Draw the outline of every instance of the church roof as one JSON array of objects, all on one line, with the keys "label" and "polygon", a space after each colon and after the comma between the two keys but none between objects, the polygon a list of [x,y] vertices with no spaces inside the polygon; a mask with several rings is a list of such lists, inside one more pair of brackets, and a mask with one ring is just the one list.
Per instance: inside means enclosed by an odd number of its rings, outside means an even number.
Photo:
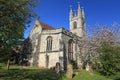
[{"label": "church roof", "polygon": [[39,21],[41,26],[43,30],[48,30],[55,29],[51,26],[50,26],[47,24],[40,21]]}]

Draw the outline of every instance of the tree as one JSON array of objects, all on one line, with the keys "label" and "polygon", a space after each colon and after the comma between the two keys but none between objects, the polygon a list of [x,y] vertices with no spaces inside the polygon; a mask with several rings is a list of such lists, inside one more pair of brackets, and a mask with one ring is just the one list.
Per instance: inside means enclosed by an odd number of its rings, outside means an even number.
[{"label": "tree", "polygon": [[[34,10],[33,10],[36,5],[38,1],[36,0],[16,0],[18,1],[10,0],[0,0],[0,22],[1,20],[0,27],[0,53],[1,53],[5,55],[9,57],[5,57],[3,58],[7,58],[7,60],[10,56],[13,49],[14,48],[19,44],[20,44],[20,42],[23,38],[24,31],[27,27],[27,26],[30,22],[33,17],[35,17],[35,13]],[[3,55],[1,56],[3,57]]]},{"label": "tree", "polygon": [[94,29],[91,31],[94,33],[90,35],[92,36],[88,36],[83,40],[81,40],[83,41],[79,43],[80,53],[80,57],[83,57],[80,59],[84,62],[82,63],[86,63],[85,66],[88,62],[88,64],[91,63],[94,70],[98,71],[100,73],[105,76],[110,76],[115,79],[118,80],[120,79],[119,75],[120,69],[120,37],[119,33],[120,35],[120,30],[119,25],[116,25],[112,26],[100,26],[96,28],[98,29]]},{"label": "tree", "polygon": [[[116,76],[119,72],[120,75],[120,44],[119,46],[117,45],[111,45],[106,42],[104,44],[103,43],[99,49],[100,54],[101,53],[98,59],[99,63],[97,67],[96,65],[97,69],[96,70],[100,73],[105,76],[112,76],[113,77],[112,75]],[[118,78],[120,79],[120,77],[116,77],[113,78],[117,78],[117,80],[118,80]]]},{"label": "tree", "polygon": [[114,24],[114,26],[113,26],[97,25],[96,29],[94,26],[95,29],[90,29],[92,32],[92,34],[86,36],[82,41],[78,42],[79,47],[80,51],[80,52],[79,56],[81,60],[83,63],[83,67],[85,68],[88,63],[90,66],[91,66],[95,64],[98,57],[99,57],[100,53],[98,50],[99,46],[100,48],[101,46],[104,42],[106,42],[112,45],[113,44],[117,44],[115,43],[119,42],[120,38],[120,29],[118,24]]}]

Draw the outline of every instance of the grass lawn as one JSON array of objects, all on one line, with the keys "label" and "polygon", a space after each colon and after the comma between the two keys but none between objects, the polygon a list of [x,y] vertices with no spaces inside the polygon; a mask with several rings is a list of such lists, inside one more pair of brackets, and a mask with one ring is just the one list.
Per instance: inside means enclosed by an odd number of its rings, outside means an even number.
[{"label": "grass lawn", "polygon": [[110,79],[105,77],[93,72],[93,73],[88,72],[84,70],[82,70],[80,71],[75,73],[75,76],[71,79],[69,79],[64,76],[62,79],[63,80],[112,80],[114,79]]},{"label": "grass lawn", "polygon": [[10,70],[7,70],[5,65],[2,65],[2,67],[0,63],[0,80],[111,80],[113,79],[109,79],[94,73],[90,73],[84,70],[82,70],[78,72],[76,72],[74,77],[73,79],[69,79],[65,77],[65,75],[61,77],[54,72],[54,71],[46,69],[38,69],[28,68],[24,68],[21,66],[10,66]]},{"label": "grass lawn", "polygon": [[0,67],[0,80],[60,80],[60,76],[59,76],[52,70],[44,69],[40,69],[26,68],[24,66],[24,68],[21,66],[10,66],[10,70],[7,70],[6,67]]},{"label": "grass lawn", "polygon": [[84,70],[81,70],[81,71],[77,73],[77,74],[74,78],[74,80],[113,80],[108,78],[107,78],[103,76],[99,75],[98,74],[93,72],[93,73],[88,72]]}]

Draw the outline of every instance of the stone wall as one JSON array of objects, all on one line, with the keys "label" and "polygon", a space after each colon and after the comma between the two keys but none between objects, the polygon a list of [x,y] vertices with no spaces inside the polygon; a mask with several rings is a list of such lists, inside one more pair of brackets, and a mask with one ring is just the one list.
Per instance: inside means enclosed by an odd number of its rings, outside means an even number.
[{"label": "stone wall", "polygon": [[[59,29],[48,30],[44,30],[40,33],[42,34],[39,34],[38,38],[34,39],[31,39],[34,41],[31,41],[36,43],[32,44],[37,46],[36,47],[34,45],[34,47],[35,49],[36,48],[34,52],[34,49],[33,49],[32,53],[33,51],[32,55],[35,55],[39,58],[36,61],[37,63],[38,61],[38,67],[40,67],[49,68],[54,67],[57,62],[60,62],[63,69],[65,70],[67,68],[67,64],[69,64],[70,63],[68,57],[68,49],[69,43],[68,45],[69,40],[73,39],[72,40],[74,41],[73,48],[74,49],[73,52],[73,57],[75,61],[77,61],[77,57],[76,57],[78,53],[78,49],[76,49],[76,45],[77,45],[75,41],[77,38],[79,41],[79,37],[72,33],[62,28],[57,28]],[[47,46],[47,40],[46,40],[48,36],[51,36],[52,38],[52,49],[53,50],[49,51],[46,50]],[[30,61],[32,62],[31,64],[35,63],[35,61],[34,61]],[[34,60],[34,57],[32,57],[32,60]],[[37,40],[37,44],[35,41]]]},{"label": "stone wall", "polygon": [[[39,56],[39,67],[50,68],[55,66],[58,61],[59,63],[59,58],[60,54],[59,56],[60,53],[63,54],[62,52],[50,52],[46,53],[40,53]],[[49,56],[48,65],[49,66],[46,66],[47,62],[46,64],[46,55]],[[62,63],[61,66],[63,66]],[[62,55],[61,54],[61,56],[62,56]]]}]

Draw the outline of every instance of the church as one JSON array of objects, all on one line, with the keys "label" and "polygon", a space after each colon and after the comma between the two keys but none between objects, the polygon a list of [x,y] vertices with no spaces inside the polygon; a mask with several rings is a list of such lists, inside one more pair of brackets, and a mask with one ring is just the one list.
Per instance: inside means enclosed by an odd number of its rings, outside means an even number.
[{"label": "church", "polygon": [[80,55],[80,51],[78,43],[80,41],[85,38],[86,33],[86,29],[85,14],[83,9],[81,9],[80,4],[78,4],[78,8],[77,13],[73,12],[72,8],[70,8],[69,19],[70,27],[69,25],[70,31],[66,30],[65,29],[61,27],[59,28],[55,28],[37,19],[36,20],[30,33],[29,38],[29,45],[27,45],[28,50],[30,54],[28,57],[29,57],[29,60],[30,66],[34,66],[46,68],[50,68],[55,66],[58,61],[62,67],[63,70],[65,70],[67,69],[67,65],[71,63],[71,62],[75,62],[77,67],[78,67],[83,64],[82,63],[81,60],[79,56]]}]

